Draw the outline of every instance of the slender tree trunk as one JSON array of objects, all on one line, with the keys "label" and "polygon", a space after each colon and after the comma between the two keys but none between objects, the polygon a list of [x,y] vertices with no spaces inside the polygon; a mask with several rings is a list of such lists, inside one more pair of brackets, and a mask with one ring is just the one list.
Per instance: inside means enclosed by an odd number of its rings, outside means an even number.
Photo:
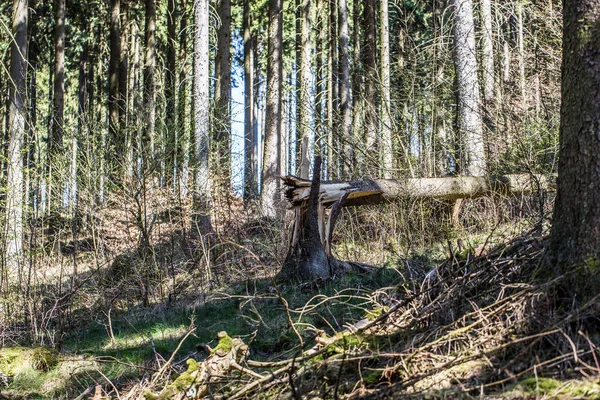
[{"label": "slender tree trunk", "polygon": [[299,169],[304,165],[301,161],[301,153],[302,143],[309,140],[313,116],[310,98],[311,86],[311,42],[310,38],[311,20],[311,4],[310,0],[296,0],[298,14],[297,19],[296,46],[296,63],[297,69],[296,82],[297,88],[296,107],[297,111],[296,134],[296,165],[300,175],[308,175],[308,169],[304,170]]},{"label": "slender tree trunk", "polygon": [[108,102],[109,112],[109,135],[112,149],[109,153],[115,154],[118,163],[122,156],[123,149],[120,142],[120,131],[119,127],[120,115],[119,100],[120,96],[119,87],[119,71],[121,51],[121,39],[120,0],[111,0],[110,4],[111,8],[109,45],[110,49],[109,70],[109,98]]},{"label": "slender tree trunk", "polygon": [[341,157],[342,176],[347,179],[352,175],[354,163],[354,145],[352,134],[352,111],[349,58],[349,38],[348,15],[347,0],[339,0],[338,18],[339,40],[339,88],[340,104],[341,122],[340,137],[343,153]]},{"label": "slender tree trunk", "polygon": [[195,0],[195,19],[194,56],[194,130],[194,155],[195,177],[193,198],[194,206],[193,227],[195,234],[205,234],[212,231],[210,216],[210,186],[209,163],[209,95],[210,86],[209,79],[209,9],[208,0]]},{"label": "slender tree trunk", "polygon": [[156,100],[155,74],[156,64],[156,0],[145,0],[145,42],[146,46],[145,53],[144,78],[144,106],[145,116],[144,127],[143,148],[148,150],[143,151],[142,156],[144,159],[145,168],[149,167],[148,163],[154,159],[155,147]]},{"label": "slender tree trunk", "polygon": [[[377,63],[376,56],[377,52],[376,29],[376,0],[367,0],[364,2],[363,15],[364,44],[363,51],[363,65],[365,73],[364,88],[364,117],[366,149],[370,154],[377,154],[376,148],[377,144],[377,88],[378,84],[377,80]],[[373,159],[368,167],[368,171],[373,171],[374,163]]]},{"label": "slender tree trunk", "polygon": [[[120,49],[118,75],[119,94],[118,97],[119,119],[119,130],[123,141],[122,143],[123,147],[122,151],[123,157],[122,162],[126,164],[129,157],[124,155],[130,152],[131,144],[131,133],[127,125],[128,118],[130,110],[128,110],[128,71],[129,67],[128,58],[130,51],[128,47],[128,22],[129,0],[121,0],[120,17]],[[119,167],[119,171],[127,171],[129,168],[128,164]]]},{"label": "slender tree trunk", "polygon": [[522,0],[516,0],[517,27],[518,41],[518,50],[519,72],[519,82],[521,94],[521,106],[523,112],[527,112],[526,83],[525,80],[525,61],[524,46],[523,7]]},{"label": "slender tree trunk", "polygon": [[253,42],[255,39],[251,31],[252,22],[251,7],[251,0],[243,0],[243,28],[244,50],[244,82],[245,86],[244,97],[245,122],[244,127],[244,199],[246,202],[256,197],[257,193],[256,188],[256,179],[253,166],[254,162],[254,147],[256,146],[254,132],[254,105],[255,107],[254,99],[255,95],[254,86],[254,47]]},{"label": "slender tree trunk", "polygon": [[496,129],[495,116],[495,71],[494,62],[493,39],[492,17],[491,0],[481,0],[482,38],[482,63],[483,67],[482,76],[483,99],[484,107],[482,116],[487,130],[487,137],[486,144],[489,163],[497,164],[499,160],[499,147],[495,133]]},{"label": "slender tree trunk", "polygon": [[548,250],[550,260],[557,272],[566,275],[565,289],[577,295],[577,304],[583,304],[598,293],[600,282],[598,267],[600,263],[600,138],[598,131],[600,118],[600,3],[592,0],[572,0],[564,2],[563,26],[562,91],[560,136],[560,154],[558,166],[557,194]]},{"label": "slender tree trunk", "polygon": [[483,89],[483,98],[487,105],[493,104],[494,98],[495,72],[494,64],[493,43],[492,13],[491,6],[491,0],[481,0],[481,13],[483,33],[482,38]]},{"label": "slender tree trunk", "polygon": [[268,56],[267,61],[267,83],[266,104],[265,137],[263,161],[263,175],[261,195],[261,208],[264,216],[273,218],[277,216],[280,209],[279,180],[280,171],[279,154],[281,135],[280,131],[282,114],[281,109],[283,71],[282,54],[283,31],[282,33],[283,17],[282,12],[283,0],[269,0]]},{"label": "slender tree trunk", "polygon": [[6,228],[5,263],[9,273],[17,270],[23,260],[23,247],[22,243],[23,235],[23,159],[21,153],[26,128],[25,111],[25,92],[26,84],[28,0],[13,0],[13,14],[11,50],[10,76],[12,83],[9,89],[8,142],[7,164],[6,214]]},{"label": "slender tree trunk", "polygon": [[[49,165],[50,175],[55,181],[51,183],[53,190],[51,191],[50,206],[52,211],[58,211],[62,206],[61,202],[62,196],[63,184],[62,175],[58,168],[60,164],[60,159],[63,154],[64,120],[64,99],[65,77],[65,0],[56,0],[55,31],[55,58],[54,81],[53,114],[52,134],[48,151],[49,157]],[[54,218],[49,223],[53,225]],[[53,232],[55,227],[51,226]]]},{"label": "slender tree trunk", "polygon": [[187,198],[188,188],[188,184],[190,129],[188,123],[187,100],[189,93],[188,77],[189,69],[186,61],[188,52],[187,45],[188,32],[187,25],[188,12],[187,7],[187,0],[181,0],[180,7],[180,23],[179,62],[180,68],[179,79],[178,110],[178,118],[177,118],[179,137],[178,143],[175,149],[174,161],[176,165],[175,171],[181,170],[179,177],[179,194],[182,199]]},{"label": "slender tree trunk", "polygon": [[167,137],[166,140],[167,178],[172,180],[173,190],[173,194],[177,193],[178,172],[177,151],[178,144],[180,140],[181,132],[178,128],[176,106],[177,102],[176,95],[177,91],[176,50],[177,39],[176,24],[177,15],[176,0],[168,0],[167,5],[167,54],[165,74],[165,94],[166,106],[165,113]]},{"label": "slender tree trunk", "polygon": [[315,108],[316,113],[315,120],[315,132],[317,145],[316,146],[317,154],[325,159],[325,146],[327,127],[324,112],[325,110],[323,106],[326,93],[325,84],[326,75],[324,75],[324,66],[325,68],[324,57],[325,53],[324,48],[327,39],[327,33],[325,21],[326,17],[326,8],[324,0],[317,0],[316,5],[316,27],[317,31],[315,44],[316,58],[316,66],[315,81],[316,79]]},{"label": "slender tree trunk", "polygon": [[230,106],[231,94],[231,57],[230,53],[231,39],[231,0],[218,0],[218,12],[221,23],[217,32],[217,46],[215,66],[215,121],[216,119],[215,137],[216,153],[218,156],[216,161],[219,178],[219,184],[223,186],[228,193],[230,186],[230,154],[231,118]]},{"label": "slender tree trunk", "polygon": [[337,12],[336,0],[328,0],[329,12],[329,37],[327,63],[327,69],[328,73],[327,78],[327,177],[332,178],[338,176],[337,160],[335,156],[334,140],[337,136],[336,122],[337,98],[337,83],[338,79],[337,68],[337,60],[338,56],[337,49]]},{"label": "slender tree trunk", "polygon": [[381,156],[382,162],[383,177],[389,180],[392,176],[393,162],[392,122],[391,112],[390,75],[390,55],[389,32],[389,23],[388,0],[382,0],[380,5],[381,21],[381,60],[380,62],[381,68],[382,104],[381,116],[382,134]]},{"label": "slender tree trunk", "polygon": [[481,113],[479,83],[478,83],[473,14],[472,0],[454,0],[455,9],[454,30],[454,59],[456,75],[458,112],[457,116],[459,137],[465,145],[463,156],[463,173],[472,176],[480,176],[485,175],[487,169],[485,155],[483,137],[483,125]]},{"label": "slender tree trunk", "polygon": [[[361,45],[361,4],[364,3],[360,0],[354,0],[353,5],[353,61],[352,84],[352,109],[353,139],[354,143],[362,143],[363,123],[363,88],[364,77],[362,70]],[[363,154],[355,149],[354,154],[355,165],[353,168],[353,175],[359,172],[357,165],[363,165]]]}]

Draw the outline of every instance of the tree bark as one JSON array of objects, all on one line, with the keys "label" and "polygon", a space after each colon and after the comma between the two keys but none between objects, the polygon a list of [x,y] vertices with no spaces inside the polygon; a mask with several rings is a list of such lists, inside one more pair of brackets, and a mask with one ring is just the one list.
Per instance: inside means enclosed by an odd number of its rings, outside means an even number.
[{"label": "tree bark", "polygon": [[13,0],[13,10],[12,33],[14,39],[11,42],[11,54],[10,75],[12,82],[9,89],[8,142],[7,164],[6,214],[6,227],[5,264],[9,273],[17,270],[21,264],[23,255],[23,247],[22,243],[23,235],[23,160],[21,153],[26,128],[25,109],[25,94],[26,84],[28,0]]},{"label": "tree bark", "polygon": [[280,130],[282,114],[281,110],[283,69],[282,58],[282,50],[283,34],[282,30],[283,18],[282,12],[283,0],[269,0],[269,17],[268,40],[266,109],[265,132],[265,140],[264,144],[261,199],[261,207],[263,216],[273,218],[277,217],[280,206],[279,186],[280,165],[280,146],[281,134]]},{"label": "tree bark", "polygon": [[148,163],[154,159],[155,147],[156,100],[155,74],[156,64],[156,0],[145,0],[145,43],[144,80],[144,114],[145,120],[143,121],[144,127],[143,148],[145,149],[142,153],[142,157],[144,161],[145,168],[148,168]]},{"label": "tree bark", "polygon": [[481,113],[479,84],[477,73],[477,64],[475,48],[475,41],[472,0],[454,0],[454,60],[456,73],[458,113],[457,117],[459,137],[465,146],[462,156],[462,166],[464,174],[472,176],[481,176],[485,175],[487,167],[486,163],[483,136],[483,125]]},{"label": "tree bark", "polygon": [[252,23],[251,6],[251,0],[243,0],[243,28],[244,50],[244,83],[245,87],[244,96],[244,116],[245,120],[244,127],[244,200],[247,201],[256,197],[258,193],[257,182],[257,178],[254,173],[255,171],[254,165],[257,161],[257,153],[258,140],[255,127],[255,95],[254,76],[255,72],[254,67],[254,42],[256,39],[251,30]]},{"label": "tree bark", "polygon": [[119,123],[120,119],[119,98],[119,70],[121,51],[121,41],[120,0],[111,0],[110,32],[109,39],[110,54],[109,63],[109,97],[108,101],[109,113],[109,135],[112,149],[118,161],[121,158],[123,150],[120,140],[120,134]]},{"label": "tree bark", "polygon": [[[364,119],[366,150],[368,154],[379,154],[376,150],[377,142],[377,89],[377,65],[376,56],[377,52],[376,29],[376,0],[365,0],[363,7],[363,32],[364,36],[363,57],[363,67],[365,72],[363,101],[364,105]],[[373,159],[367,169],[367,172],[374,170],[374,163]]]},{"label": "tree bark", "polygon": [[494,99],[495,71],[494,65],[493,42],[492,14],[491,5],[491,0],[481,0],[481,13],[483,33],[482,38],[483,89],[483,95],[485,102],[489,105],[493,104]]},{"label": "tree bark", "polygon": [[381,32],[380,30],[381,44],[381,52],[380,56],[382,96],[381,113],[381,127],[382,131],[381,156],[383,177],[389,180],[392,176],[393,162],[393,155],[391,105],[390,82],[390,55],[389,32],[389,23],[388,0],[382,0],[380,6]]},{"label": "tree bark", "polygon": [[219,183],[228,193],[230,189],[230,152],[231,120],[230,102],[231,98],[231,57],[230,53],[231,39],[231,0],[218,0],[218,13],[221,23],[217,31],[217,45],[215,65],[215,118],[216,122],[215,135],[215,142],[217,158],[217,169],[219,177]]},{"label": "tree bark", "polygon": [[178,163],[178,148],[182,133],[178,125],[177,118],[180,114],[176,111],[177,97],[177,61],[176,52],[177,38],[176,25],[178,13],[176,0],[168,0],[167,5],[167,53],[165,75],[165,99],[166,103],[165,116],[165,120],[167,135],[166,145],[167,173],[168,179],[172,179],[173,193],[177,193],[178,187],[179,164]]},{"label": "tree bark", "polygon": [[[412,178],[399,180],[387,179],[351,181],[322,182],[320,186],[319,201],[322,206],[328,207],[346,196],[343,206],[359,206],[367,204],[377,204],[406,198],[421,199],[455,200],[465,198],[473,198],[491,195],[525,194],[540,191],[555,191],[554,179],[541,175],[518,174],[493,177],[456,177],[434,178]],[[311,181],[291,176],[287,176],[283,178],[285,186],[284,194],[290,208],[303,207],[309,200]]]},{"label": "tree bark", "polygon": [[[296,105],[297,109],[296,138],[296,147],[297,151],[296,158],[298,168],[303,167],[301,150],[303,141],[309,141],[313,116],[312,114],[311,90],[311,42],[310,38],[311,22],[311,4],[310,0],[296,0],[298,13],[297,18],[296,49],[296,63],[297,73],[296,77],[297,93]],[[308,170],[299,170],[300,175],[308,174]]]},{"label": "tree bark", "polygon": [[194,142],[195,147],[194,155],[195,177],[193,197],[194,208],[193,223],[194,234],[204,235],[212,231],[210,216],[210,186],[209,163],[209,91],[210,87],[209,78],[209,9],[208,0],[195,0],[195,19],[194,56],[194,125],[195,129]]},{"label": "tree bark", "polygon": [[336,123],[337,84],[338,78],[336,65],[338,57],[337,46],[337,12],[336,0],[328,0],[328,9],[329,13],[328,28],[329,36],[327,56],[327,136],[326,144],[327,150],[327,177],[337,177],[338,173],[337,160],[335,156],[334,140],[337,134]]},{"label": "tree bark", "polygon": [[178,145],[175,149],[175,161],[180,168],[181,172],[179,176],[179,196],[183,199],[187,198],[188,192],[190,133],[188,108],[187,99],[189,95],[189,87],[188,82],[189,72],[189,68],[187,60],[188,54],[188,28],[188,4],[186,0],[181,0],[180,7],[180,28],[179,57],[180,68],[179,79],[178,110],[178,116],[177,120],[179,133],[179,138]]},{"label": "tree bark", "polygon": [[563,273],[573,271],[574,266],[579,267],[574,274],[567,277],[567,289],[578,295],[580,302],[597,293],[600,282],[598,267],[600,263],[600,138],[598,131],[600,124],[600,2],[589,0],[572,0],[564,3],[563,24],[562,95],[560,137],[560,153],[558,167],[557,193],[548,252],[556,271]]},{"label": "tree bark", "polygon": [[341,123],[340,135],[341,147],[343,154],[340,161],[341,167],[341,173],[343,178],[349,178],[352,176],[354,164],[354,145],[352,133],[352,111],[349,54],[349,37],[347,0],[339,0],[339,6],[338,14],[339,38],[339,88]]}]

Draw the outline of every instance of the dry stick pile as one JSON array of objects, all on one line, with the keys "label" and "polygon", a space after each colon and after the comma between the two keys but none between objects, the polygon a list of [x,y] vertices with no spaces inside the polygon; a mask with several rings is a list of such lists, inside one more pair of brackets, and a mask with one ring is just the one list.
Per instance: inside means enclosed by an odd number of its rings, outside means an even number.
[{"label": "dry stick pile", "polygon": [[[332,336],[319,333],[315,345],[298,357],[279,362],[258,362],[239,358],[219,369],[219,376],[204,376],[201,381],[192,379],[176,398],[200,398],[204,396],[233,399],[254,397],[268,392],[275,397],[285,394],[294,398],[309,396],[361,398],[382,398],[414,396],[443,388],[465,392],[487,393],[502,388],[504,384],[515,383],[525,375],[569,377],[568,373],[587,376],[600,374],[598,349],[585,331],[586,321],[600,321],[599,295],[571,310],[559,312],[554,309],[558,278],[540,283],[529,282],[539,269],[543,252],[543,238],[530,232],[508,246],[499,247],[486,254],[460,261],[453,257],[428,274],[418,289],[389,293],[384,304],[378,304],[385,311],[373,320],[363,320]],[[203,369],[215,363],[214,353],[198,368]],[[172,387],[164,389],[172,394]],[[138,385],[136,393],[142,393]]]}]

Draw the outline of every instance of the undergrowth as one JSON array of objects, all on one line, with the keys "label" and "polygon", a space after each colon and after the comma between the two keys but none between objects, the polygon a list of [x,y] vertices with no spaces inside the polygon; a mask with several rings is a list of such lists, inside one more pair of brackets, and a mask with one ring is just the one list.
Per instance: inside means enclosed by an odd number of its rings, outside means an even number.
[{"label": "undergrowth", "polygon": [[[3,315],[1,323],[0,373],[10,376],[9,388],[1,388],[0,395],[15,399],[84,398],[97,390],[110,398],[137,399],[160,393],[187,370],[189,387],[168,392],[172,398],[206,390],[209,396],[236,398],[464,398],[485,396],[489,398],[599,398],[600,306],[596,297],[582,305],[563,302],[560,288],[561,278],[543,268],[543,246],[548,227],[544,220],[549,202],[537,198],[481,199],[464,202],[460,225],[450,225],[447,202],[417,202],[343,211],[333,245],[337,258],[383,266],[371,274],[353,273],[324,282],[296,283],[274,281],[289,240],[285,226],[261,220],[234,201],[227,204],[213,239],[196,243],[188,230],[189,203],[171,207],[157,200],[147,206],[154,227],[142,226],[132,217],[131,197],[122,196],[85,227],[62,245],[63,254],[43,253],[35,264],[62,262],[62,268],[36,269],[30,298],[3,298],[40,319]],[[240,340],[249,348],[239,369],[201,384],[196,376],[214,360],[218,331]],[[144,254],[139,239],[142,228],[151,230]],[[198,362],[193,372],[187,369],[190,358]]]}]

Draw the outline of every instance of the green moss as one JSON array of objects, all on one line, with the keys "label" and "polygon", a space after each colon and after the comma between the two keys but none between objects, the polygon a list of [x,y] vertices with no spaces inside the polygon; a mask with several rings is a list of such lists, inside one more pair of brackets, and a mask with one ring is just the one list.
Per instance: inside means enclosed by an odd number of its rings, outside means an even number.
[{"label": "green moss", "polygon": [[216,347],[212,350],[211,354],[215,354],[217,351],[221,351],[225,353],[226,353],[230,352],[234,345],[233,339],[226,333],[226,332],[223,331],[219,332],[219,341]]},{"label": "green moss", "polygon": [[370,384],[375,384],[379,382],[382,376],[382,371],[378,370],[372,370],[374,371],[370,371],[365,374],[363,372],[363,379],[365,383]]},{"label": "green moss", "polygon": [[546,391],[555,390],[563,384],[561,382],[551,378],[547,378],[541,377],[537,378],[531,377],[524,380],[520,383],[526,390],[530,391],[534,391],[538,390],[542,391]]},{"label": "green moss", "polygon": [[194,384],[196,380],[196,376],[191,374],[199,369],[199,364],[191,358],[187,360],[188,369],[173,381],[173,383],[168,385],[164,391],[160,395],[156,395],[150,392],[146,392],[143,397],[147,400],[169,400],[175,398],[179,394],[190,389]]}]

